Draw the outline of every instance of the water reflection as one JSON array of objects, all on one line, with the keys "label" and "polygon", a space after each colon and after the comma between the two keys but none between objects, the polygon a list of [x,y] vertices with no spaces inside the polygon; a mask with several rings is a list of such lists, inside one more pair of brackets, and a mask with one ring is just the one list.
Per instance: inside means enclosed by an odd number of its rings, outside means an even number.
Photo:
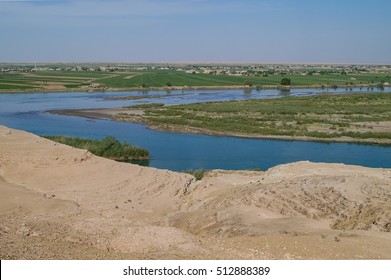
[{"label": "water reflection", "polygon": [[248,90],[247,88],[243,90],[243,95],[247,97],[251,96],[252,94],[253,89],[249,88]]},{"label": "water reflection", "polygon": [[292,95],[291,94],[291,90],[289,89],[280,89],[280,93],[278,93],[284,96]]}]

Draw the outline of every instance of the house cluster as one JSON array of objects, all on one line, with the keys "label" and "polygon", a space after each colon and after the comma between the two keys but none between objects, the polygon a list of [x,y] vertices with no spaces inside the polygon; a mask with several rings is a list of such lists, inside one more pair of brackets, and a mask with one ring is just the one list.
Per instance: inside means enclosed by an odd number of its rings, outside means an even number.
[{"label": "house cluster", "polygon": [[64,66],[50,65],[37,65],[33,64],[33,65],[29,64],[21,65],[14,64],[6,65],[0,65],[0,72],[5,73],[20,72],[24,72],[49,71],[80,71],[105,72],[109,72],[118,71],[119,69],[118,67],[112,66],[88,65],[68,65]]},{"label": "house cluster", "polygon": [[365,72],[378,73],[391,73],[391,65],[345,65],[323,64],[271,64],[237,65],[221,65],[213,64],[211,65],[189,65],[177,67],[175,70],[187,73],[201,73],[215,75],[244,76],[257,76],[280,75],[320,75],[332,73],[350,74],[367,73]]},{"label": "house cluster", "polygon": [[391,73],[391,65],[368,65],[362,64],[358,65],[338,64],[126,64],[104,65],[95,63],[87,64],[53,64],[49,65],[39,64],[0,64],[0,73],[17,72],[52,71],[79,71],[102,72],[129,71],[166,70],[177,71],[192,74],[196,74],[200,73],[214,75],[245,76],[291,75],[320,75],[333,73],[350,74],[367,73],[365,72],[378,73]]}]

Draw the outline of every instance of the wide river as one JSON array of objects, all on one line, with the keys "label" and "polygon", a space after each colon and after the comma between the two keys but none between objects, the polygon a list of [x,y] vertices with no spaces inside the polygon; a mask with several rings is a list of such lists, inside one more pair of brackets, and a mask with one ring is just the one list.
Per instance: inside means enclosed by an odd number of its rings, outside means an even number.
[{"label": "wide river", "polygon": [[[126,92],[78,93],[67,92],[63,93],[46,93],[0,94],[0,124],[14,128],[29,131],[39,135],[57,135],[76,136],[92,138],[102,138],[108,135],[112,135],[123,141],[147,148],[151,154],[150,166],[174,170],[199,169],[250,169],[259,168],[264,170],[279,164],[305,160],[316,162],[330,162],[350,164],[372,167],[391,167],[391,147],[340,143],[326,143],[291,141],[265,140],[169,133],[151,130],[143,125],[128,123],[49,114],[46,110],[65,109],[96,108],[107,108],[149,103],[181,104],[199,102],[254,99],[271,98],[282,98],[286,96],[299,96],[320,94],[327,90],[329,94],[367,91],[367,88],[356,88],[352,89],[296,89],[288,91],[272,90],[195,90],[166,92],[162,91],[136,92],[138,91]],[[108,100],[107,97],[138,96],[136,100]],[[381,91],[375,88],[370,91]],[[387,88],[383,91],[391,91]]]}]

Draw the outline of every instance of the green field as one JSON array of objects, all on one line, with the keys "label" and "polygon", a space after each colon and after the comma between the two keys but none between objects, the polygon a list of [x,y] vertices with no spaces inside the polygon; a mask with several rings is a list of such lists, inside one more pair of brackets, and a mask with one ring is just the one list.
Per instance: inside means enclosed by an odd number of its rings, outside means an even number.
[{"label": "green field", "polygon": [[57,91],[65,91],[71,88],[82,90],[85,90],[88,85],[98,79],[112,76],[108,73],[94,72],[83,72],[61,71],[39,71],[32,73],[0,73],[0,90],[20,91],[48,91],[52,90]]},{"label": "green field", "polygon": [[146,109],[142,120],[152,126],[163,130],[186,131],[197,131],[202,133],[244,136],[250,137],[263,136],[279,136],[310,137],[324,139],[347,137],[373,143],[374,139],[384,143],[391,142],[391,93],[366,93],[360,94],[328,95],[305,97],[289,97],[277,99],[203,103],[184,105],[167,106],[163,109]]},{"label": "green field", "polygon": [[391,84],[391,77],[386,74],[362,74],[348,75],[334,74],[306,76],[298,75],[272,75],[267,77],[259,76],[239,76],[218,75],[204,74],[192,74],[174,71],[144,71],[139,73],[135,73],[133,77],[127,78],[130,75],[120,75],[110,78],[101,79],[98,81],[110,88],[143,87],[165,87],[169,84],[180,87],[188,86],[192,87],[203,86],[243,86],[246,80],[250,81],[253,86],[279,86],[282,78],[289,78],[292,82],[292,86],[343,86],[359,86],[365,84],[371,84],[376,85],[382,82],[387,82]]},{"label": "green field", "polygon": [[135,70],[133,71],[117,71],[113,72],[87,71],[36,71],[32,73],[27,73],[17,72],[0,74],[0,90],[5,91],[24,91],[28,90],[39,91],[45,91],[90,90],[95,88],[91,84],[96,84],[100,90],[116,90],[156,88],[183,87],[239,87],[249,84],[253,87],[261,88],[264,87],[279,87],[281,83],[281,78],[290,78],[292,87],[345,87],[349,86],[364,87],[369,86],[373,87],[385,84],[391,84],[391,75],[388,73],[369,73],[343,74],[336,72],[318,75],[303,75],[299,74],[291,75],[280,74],[264,75],[238,76],[221,75],[197,73],[195,74],[172,70]]}]

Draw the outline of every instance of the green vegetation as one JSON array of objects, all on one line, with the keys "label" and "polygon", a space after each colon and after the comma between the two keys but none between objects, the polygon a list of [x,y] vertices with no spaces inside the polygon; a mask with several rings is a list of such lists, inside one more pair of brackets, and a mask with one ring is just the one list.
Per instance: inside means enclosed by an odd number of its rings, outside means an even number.
[{"label": "green vegetation", "polygon": [[250,80],[245,80],[244,83],[245,86],[247,86],[251,87],[253,84]]},{"label": "green vegetation", "polygon": [[144,160],[149,159],[149,152],[144,148],[132,146],[126,143],[121,143],[113,137],[109,136],[101,140],[95,140],[79,138],[79,137],[74,138],[62,136],[44,136],[45,138],[64,144],[74,147],[88,150],[93,154],[103,157],[120,161],[140,160]]},{"label": "green vegetation", "polygon": [[102,74],[102,72],[84,72],[62,71],[37,71],[33,73],[16,72],[14,73],[0,73],[0,90],[21,91],[34,91],[57,90],[73,90],[88,89],[90,84],[97,80],[112,76],[108,73]]},{"label": "green vegetation", "polygon": [[281,85],[286,86],[292,85],[291,84],[291,79],[287,78],[282,78],[281,81]]},{"label": "green vegetation", "polygon": [[278,87],[282,86],[301,87],[382,87],[391,85],[391,75],[386,70],[373,72],[363,70],[354,72],[341,71],[337,68],[327,71],[314,68],[310,69],[305,68],[286,71],[269,69],[265,66],[262,71],[248,70],[244,65],[241,69],[247,69],[235,72],[235,66],[227,66],[227,70],[212,71],[208,72],[198,71],[185,71],[179,67],[166,70],[156,69],[147,66],[142,69],[135,68],[124,70],[96,71],[78,71],[66,70],[25,72],[21,71],[15,71],[7,73],[0,73],[0,91],[20,91],[85,90],[138,89],[148,90],[150,88],[201,87],[255,87],[260,89],[264,87]]},{"label": "green vegetation", "polygon": [[120,74],[114,77],[100,80],[99,82],[110,88],[125,88],[134,87],[138,88],[143,87],[184,87],[189,86],[193,87],[200,86],[226,86],[243,85],[245,77],[233,77],[225,75],[221,76],[218,76],[206,74],[195,74],[166,70],[156,70],[152,71],[140,71],[134,74],[129,77],[129,74]]},{"label": "green vegetation", "polygon": [[357,139],[364,139],[373,138],[382,140],[391,139],[391,93],[366,93],[362,94],[326,95],[306,97],[289,97],[277,99],[200,103],[195,104],[168,106],[164,110],[146,109],[143,119],[148,123],[158,127],[189,131],[192,128],[211,133],[253,136],[296,136],[322,138],[337,138],[345,136]]},{"label": "green vegetation", "polygon": [[117,73],[112,77],[101,79],[98,81],[109,88],[130,88],[134,87],[138,88],[145,87],[179,87],[226,86],[248,86],[259,85],[276,87],[280,86],[283,78],[291,80],[290,86],[325,86],[330,87],[334,85],[343,86],[356,86],[369,85],[376,86],[383,81],[391,83],[391,78],[387,77],[388,75],[384,73],[378,74],[372,74],[372,73],[344,75],[338,73],[319,75],[301,75],[297,74],[291,75],[281,75],[277,74],[264,76],[260,75],[246,76],[232,76],[225,74],[217,75],[200,73],[194,74],[181,72],[170,70],[146,70],[133,73],[129,79],[129,74],[123,74]]},{"label": "green vegetation", "polygon": [[189,169],[191,170],[186,170],[182,172],[185,173],[192,175],[197,179],[195,180],[201,180],[204,176],[207,171],[208,173],[208,170],[202,169]]},{"label": "green vegetation", "polygon": [[136,109],[154,109],[161,108],[165,106],[165,104],[161,103],[151,103],[149,104],[143,104],[128,106],[127,106],[123,108]]}]

